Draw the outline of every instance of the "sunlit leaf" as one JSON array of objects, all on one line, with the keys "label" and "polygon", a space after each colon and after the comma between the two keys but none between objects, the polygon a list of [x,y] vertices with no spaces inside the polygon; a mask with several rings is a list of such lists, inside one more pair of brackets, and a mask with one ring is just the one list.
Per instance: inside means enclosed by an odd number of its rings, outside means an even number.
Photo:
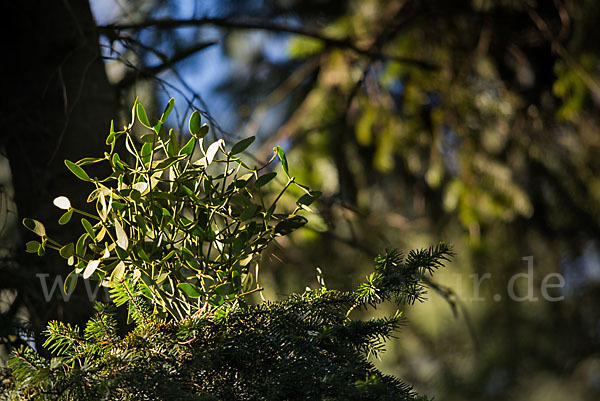
[{"label": "sunlit leaf", "polygon": [[183,154],[188,155],[192,154],[194,148],[196,143],[196,139],[197,138],[193,137],[189,139],[189,140],[186,144],[179,152],[179,154]]},{"label": "sunlit leaf", "polygon": [[118,153],[114,153],[112,159],[112,164],[119,170],[124,170],[125,168],[125,164],[122,162]]},{"label": "sunlit leaf", "polygon": [[177,137],[177,135],[172,128],[169,132],[169,141],[167,147],[167,151],[170,156],[174,156],[178,155],[179,151],[179,145]]},{"label": "sunlit leaf", "polygon": [[147,142],[142,145],[142,147],[140,151],[140,156],[143,162],[145,163],[149,163],[151,159],[152,155],[152,144]]},{"label": "sunlit leaf", "polygon": [[78,256],[82,257],[84,256],[86,243],[87,238],[89,238],[89,234],[87,233],[83,233],[79,238],[76,244],[75,249],[75,254]]},{"label": "sunlit leaf", "polygon": [[79,166],[72,162],[68,160],[65,160],[64,162],[68,169],[76,176],[80,179],[84,181],[91,181],[91,180],[87,173]]},{"label": "sunlit leaf", "polygon": [[64,225],[68,223],[71,219],[74,211],[74,209],[70,209],[62,215],[59,219],[59,221],[58,221],[60,225]]},{"label": "sunlit leaf", "polygon": [[252,204],[246,208],[242,213],[239,218],[243,221],[248,220],[256,216],[256,214],[260,206],[256,204]]},{"label": "sunlit leaf", "polygon": [[297,204],[302,205],[309,206],[317,199],[321,196],[321,192],[318,191],[314,191],[309,194],[305,194],[298,199]]},{"label": "sunlit leaf", "polygon": [[248,173],[241,176],[236,179],[235,184],[236,188],[240,188],[246,186],[247,183],[254,177],[254,173]]},{"label": "sunlit leaf", "polygon": [[97,207],[96,207],[99,217],[103,220],[101,221],[106,221],[108,214],[109,209],[108,208],[106,204],[105,196],[103,191],[99,191],[98,194],[98,200]]},{"label": "sunlit leaf", "polygon": [[112,133],[111,133],[107,136],[106,143],[108,145],[113,145],[114,141],[115,141],[116,135],[113,131]]},{"label": "sunlit leaf", "polygon": [[120,282],[124,275],[125,271],[125,265],[123,261],[120,261],[117,265],[113,270],[110,276],[110,281],[115,282]]},{"label": "sunlit leaf", "polygon": [[90,203],[97,198],[99,193],[101,190],[101,188],[96,188],[88,195],[87,202]]},{"label": "sunlit leaf", "polygon": [[231,150],[231,154],[234,155],[242,152],[245,150],[255,141],[256,137],[252,136],[244,139],[240,141],[234,145],[233,146]]},{"label": "sunlit leaf", "polygon": [[147,231],[146,223],[143,216],[139,214],[136,214],[135,217],[134,217],[139,229],[144,233]]},{"label": "sunlit leaf", "polygon": [[95,242],[99,242],[103,240],[105,235],[106,235],[107,230],[106,229],[103,225],[98,233],[95,237]]},{"label": "sunlit leaf", "polygon": [[30,241],[26,243],[26,252],[29,253],[38,253],[38,251],[41,245],[38,241]]},{"label": "sunlit leaf", "polygon": [[114,120],[111,120],[110,129],[109,134],[106,140],[106,145],[111,145],[114,141],[116,136],[114,128]]},{"label": "sunlit leaf", "polygon": [[207,124],[203,124],[200,128],[198,134],[194,136],[196,136],[196,138],[201,139],[205,137],[207,135],[209,131],[209,127]]},{"label": "sunlit leaf", "polygon": [[117,255],[120,260],[127,260],[129,257],[129,253],[125,250],[123,249],[119,246],[115,246],[115,248],[114,249]]},{"label": "sunlit leaf", "polygon": [[166,142],[168,138],[166,127],[159,120],[158,122],[153,128],[155,132],[161,140],[161,141]]},{"label": "sunlit leaf", "polygon": [[110,251],[108,246],[104,249],[103,256],[102,254],[101,259],[105,259],[109,257],[110,257]]},{"label": "sunlit leaf", "polygon": [[178,156],[170,157],[166,159],[159,162],[155,168],[155,170],[159,171],[160,170],[164,170],[172,166],[172,165],[185,158],[185,155],[180,155]]},{"label": "sunlit leaf", "polygon": [[164,123],[167,119],[174,107],[174,100],[172,97],[168,102],[163,112],[160,120]]},{"label": "sunlit leaf", "polygon": [[149,185],[145,182],[139,182],[132,185],[132,189],[136,190],[137,191],[142,194],[143,194],[149,189]]},{"label": "sunlit leaf", "polygon": [[217,294],[214,294],[211,298],[210,296],[208,303],[212,306],[217,307],[223,304],[224,302],[224,298],[221,296]]},{"label": "sunlit leaf", "polygon": [[112,203],[112,209],[115,211],[121,211],[127,208],[127,205],[123,203],[114,201]]},{"label": "sunlit leaf", "polygon": [[170,273],[169,271],[166,271],[161,273],[154,278],[156,283],[159,284],[169,277]]},{"label": "sunlit leaf", "polygon": [[231,294],[234,292],[233,287],[231,283],[223,283],[216,286],[213,290],[213,292],[221,296],[226,296]]},{"label": "sunlit leaf", "polygon": [[137,251],[138,255],[139,255],[140,259],[146,262],[150,263],[151,261],[149,257],[146,252],[145,252],[143,248],[140,247]]},{"label": "sunlit leaf", "polygon": [[73,293],[75,289],[77,282],[78,278],[78,274],[77,273],[73,271],[66,278],[64,284],[64,291],[66,295],[69,295]]},{"label": "sunlit leaf", "polygon": [[43,224],[40,222],[36,220],[29,218],[24,218],[22,222],[25,227],[30,230],[36,234],[40,236],[45,236],[46,234],[45,228]]},{"label": "sunlit leaf", "polygon": [[166,262],[174,256],[177,252],[175,250],[171,250],[161,261],[161,263],[165,263]]},{"label": "sunlit leaf", "polygon": [[157,142],[158,138],[157,134],[155,133],[149,133],[151,134],[146,134],[141,136],[140,139],[142,142],[147,143],[152,143]]},{"label": "sunlit leaf", "polygon": [[136,111],[138,119],[142,124],[148,128],[152,128],[152,125],[151,125],[147,115],[145,109],[142,104],[138,103],[136,106]]},{"label": "sunlit leaf", "polygon": [[208,148],[206,152],[206,156],[207,164],[210,165],[214,159],[220,147],[224,142],[221,138],[215,142],[211,144]]},{"label": "sunlit leaf", "polygon": [[195,110],[192,114],[189,121],[189,130],[192,135],[198,138],[202,138],[202,136],[200,136],[201,126],[201,115],[199,111]]},{"label": "sunlit leaf", "polygon": [[242,266],[246,266],[252,261],[253,257],[253,255],[251,254],[249,255],[248,255],[244,258],[239,261],[239,265]]},{"label": "sunlit leaf", "polygon": [[66,259],[70,258],[73,254],[74,252],[74,248],[75,248],[73,243],[69,243],[61,248],[59,251],[60,256]]},{"label": "sunlit leaf", "polygon": [[87,219],[83,218],[81,220],[82,225],[91,238],[95,238],[96,234],[93,229],[92,225]]},{"label": "sunlit leaf", "polygon": [[65,210],[67,210],[71,208],[71,206],[70,202],[68,198],[64,196],[60,196],[56,198],[55,198],[53,202],[54,205],[59,208]]},{"label": "sunlit leaf", "polygon": [[89,157],[78,160],[75,164],[81,167],[82,166],[93,164],[106,160],[106,158],[98,158]]},{"label": "sunlit leaf", "polygon": [[130,198],[136,202],[140,203],[143,201],[141,193],[134,188],[131,189],[133,189],[130,193]]},{"label": "sunlit leaf", "polygon": [[289,170],[288,163],[284,150],[279,146],[278,145],[275,149],[279,158],[280,159],[282,164],[282,168],[285,174],[289,177]]},{"label": "sunlit leaf", "polygon": [[194,285],[190,283],[181,283],[177,285],[178,288],[191,298],[197,298],[202,296],[203,292]]},{"label": "sunlit leaf", "polygon": [[117,245],[122,248],[122,249],[127,250],[129,245],[129,241],[127,236],[120,222],[115,220],[115,229],[117,237]]},{"label": "sunlit leaf", "polygon": [[87,265],[83,273],[83,279],[87,279],[94,274],[100,263],[100,260],[91,260]]},{"label": "sunlit leaf", "polygon": [[270,172],[260,176],[256,181],[255,186],[257,187],[261,187],[265,185],[269,182],[276,177],[277,173],[275,172]]},{"label": "sunlit leaf", "polygon": [[305,217],[296,215],[279,222],[275,228],[275,233],[279,235],[287,235],[301,227],[305,225],[309,221]]}]

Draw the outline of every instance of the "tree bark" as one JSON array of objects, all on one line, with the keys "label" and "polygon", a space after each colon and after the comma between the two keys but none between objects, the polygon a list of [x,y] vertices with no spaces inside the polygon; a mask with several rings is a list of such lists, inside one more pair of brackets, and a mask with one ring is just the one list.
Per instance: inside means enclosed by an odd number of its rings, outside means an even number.
[{"label": "tree bark", "polygon": [[[5,17],[14,21],[3,26],[12,28],[2,36],[8,48],[6,52],[4,86],[0,116],[2,135],[1,144],[10,162],[15,201],[20,219],[30,217],[45,222],[48,233],[56,233],[56,239],[74,241],[76,233],[81,231],[80,220],[74,217],[69,225],[59,227],[56,222],[61,212],[52,205],[52,200],[61,194],[69,197],[74,205],[84,206],[87,195],[92,189],[88,183],[78,180],[65,167],[64,158],[75,161],[85,156],[100,155],[104,152],[104,141],[112,118],[116,118],[118,105],[116,93],[108,81],[102,60],[96,25],[87,0],[20,0],[5,4]],[[16,248],[17,268],[3,274],[7,279],[0,287],[18,289],[17,301],[26,306],[33,327],[38,334],[50,318],[81,323],[90,312],[89,302],[80,302],[88,296],[74,296],[66,304],[56,293],[52,302],[45,302],[37,273],[49,273],[49,287],[58,273],[64,278],[70,269],[62,258],[48,254],[42,258],[25,254],[22,245]],[[33,238],[33,234],[21,229],[20,243]]]}]

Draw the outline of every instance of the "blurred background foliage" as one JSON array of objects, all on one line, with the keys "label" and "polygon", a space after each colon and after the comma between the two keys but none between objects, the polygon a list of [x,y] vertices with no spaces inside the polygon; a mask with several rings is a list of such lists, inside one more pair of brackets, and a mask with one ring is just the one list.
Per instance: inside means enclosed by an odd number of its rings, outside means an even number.
[{"label": "blurred background foliage", "polygon": [[[196,107],[213,126],[210,135],[230,141],[255,134],[259,137],[249,152],[260,162],[271,157],[274,144],[284,147],[297,180],[323,192],[306,228],[279,243],[262,263],[260,277],[267,298],[276,299],[315,283],[315,267],[320,267],[330,288],[350,289],[363,277],[376,253],[387,247],[409,249],[445,241],[453,244],[457,256],[449,268],[437,275],[430,301],[406,311],[410,322],[390,345],[379,366],[386,372],[403,377],[419,391],[442,400],[597,400],[600,394],[600,196],[600,122],[599,3],[592,0],[343,0],[244,0],[238,1],[90,0],[94,18],[78,8],[65,7],[66,20],[76,18],[77,26],[104,59],[106,86],[92,91],[75,91],[58,121],[76,113],[73,104],[89,102],[101,92],[121,108],[88,108],[81,115],[108,128],[108,121],[119,114],[127,121],[127,109],[137,95],[158,113],[169,98],[175,96],[180,132],[187,117]],[[55,303],[43,317],[33,311],[35,290],[28,290],[17,265],[41,264],[9,256],[20,253],[22,240],[6,241],[6,269],[24,281],[5,284],[6,316],[23,316],[36,331],[48,316],[77,320],[80,313],[63,311],[76,305]],[[13,195],[19,215],[37,217],[42,209],[19,198],[20,168],[11,150],[19,139],[8,133],[3,143],[12,173],[3,174],[6,204]],[[537,302],[516,302],[508,297],[507,285],[514,274],[527,272],[527,256],[533,256],[532,283]],[[549,291],[552,296],[564,296],[563,302],[544,301],[540,288],[549,273],[563,274],[566,286]],[[102,148],[66,134],[71,150],[93,154]],[[68,73],[53,64],[46,75],[49,82]],[[4,239],[17,237],[9,216],[5,220]],[[66,105],[65,85],[58,85],[56,99]],[[518,294],[527,294],[526,279],[517,280]],[[47,134],[59,138],[64,130],[53,128]],[[15,126],[19,113],[2,121]],[[47,197],[67,194],[45,189]],[[73,69],[76,78],[83,69]]]}]

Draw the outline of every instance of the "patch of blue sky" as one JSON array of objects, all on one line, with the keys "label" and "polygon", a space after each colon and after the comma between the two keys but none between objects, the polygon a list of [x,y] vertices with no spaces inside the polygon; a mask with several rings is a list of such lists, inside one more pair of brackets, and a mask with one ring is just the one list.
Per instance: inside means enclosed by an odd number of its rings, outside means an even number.
[{"label": "patch of blue sky", "polygon": [[580,291],[587,286],[597,284],[600,280],[600,242],[597,240],[592,240],[586,244],[581,254],[575,257],[569,256],[565,256],[561,261],[561,265],[566,284],[564,290],[568,294]]},{"label": "patch of blue sky", "polygon": [[91,10],[97,24],[102,25],[109,24],[114,22],[121,16],[122,10],[117,0],[91,0],[90,3]]},{"label": "patch of blue sky", "polygon": [[[247,66],[243,61],[234,62],[224,54],[221,42],[195,54],[175,66],[178,74],[168,69],[157,76],[167,84],[158,86],[157,102],[164,105],[172,96],[175,100],[175,118],[171,117],[168,125],[172,127],[185,128],[185,122],[193,110],[188,102],[193,101],[193,106],[210,115],[226,133],[234,133],[240,126],[239,114],[235,107],[217,88],[231,75],[244,73]],[[184,0],[171,3],[166,7],[162,7],[155,12],[153,18],[176,18],[181,19],[223,16],[233,12],[239,15],[242,10],[233,2],[216,0],[199,2]],[[261,52],[269,62],[275,64],[284,63],[289,60],[289,44],[290,34],[248,30],[242,32],[245,46],[251,51]],[[221,36],[222,29],[207,26],[199,29],[195,27],[184,27],[173,30],[179,43],[186,43],[190,46],[200,41],[218,40]],[[94,15],[98,24],[110,24],[120,19],[123,11],[117,0],[91,0]],[[261,122],[259,133],[275,131],[281,122],[281,114],[286,107],[274,107]],[[158,42],[154,50],[171,57],[174,51],[169,40]],[[249,16],[255,11],[264,10],[265,5],[263,1],[244,3],[244,9]],[[147,52],[144,60],[147,66],[157,65],[163,62],[155,53]],[[139,38],[142,43],[152,43],[153,27],[140,32]],[[292,26],[299,24],[299,19],[292,17],[274,19],[275,22]],[[115,56],[110,49],[110,42],[105,38],[101,38],[103,56]],[[122,53],[127,49],[119,43],[114,43],[114,50]],[[217,137],[228,136],[221,133]]]}]

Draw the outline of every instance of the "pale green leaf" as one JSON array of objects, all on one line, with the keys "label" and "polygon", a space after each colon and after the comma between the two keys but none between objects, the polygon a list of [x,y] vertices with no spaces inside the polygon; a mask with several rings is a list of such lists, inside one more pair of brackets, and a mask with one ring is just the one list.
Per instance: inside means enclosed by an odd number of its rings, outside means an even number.
[{"label": "pale green leaf", "polygon": [[87,265],[83,273],[83,279],[87,279],[94,274],[100,263],[100,260],[91,260]]}]

